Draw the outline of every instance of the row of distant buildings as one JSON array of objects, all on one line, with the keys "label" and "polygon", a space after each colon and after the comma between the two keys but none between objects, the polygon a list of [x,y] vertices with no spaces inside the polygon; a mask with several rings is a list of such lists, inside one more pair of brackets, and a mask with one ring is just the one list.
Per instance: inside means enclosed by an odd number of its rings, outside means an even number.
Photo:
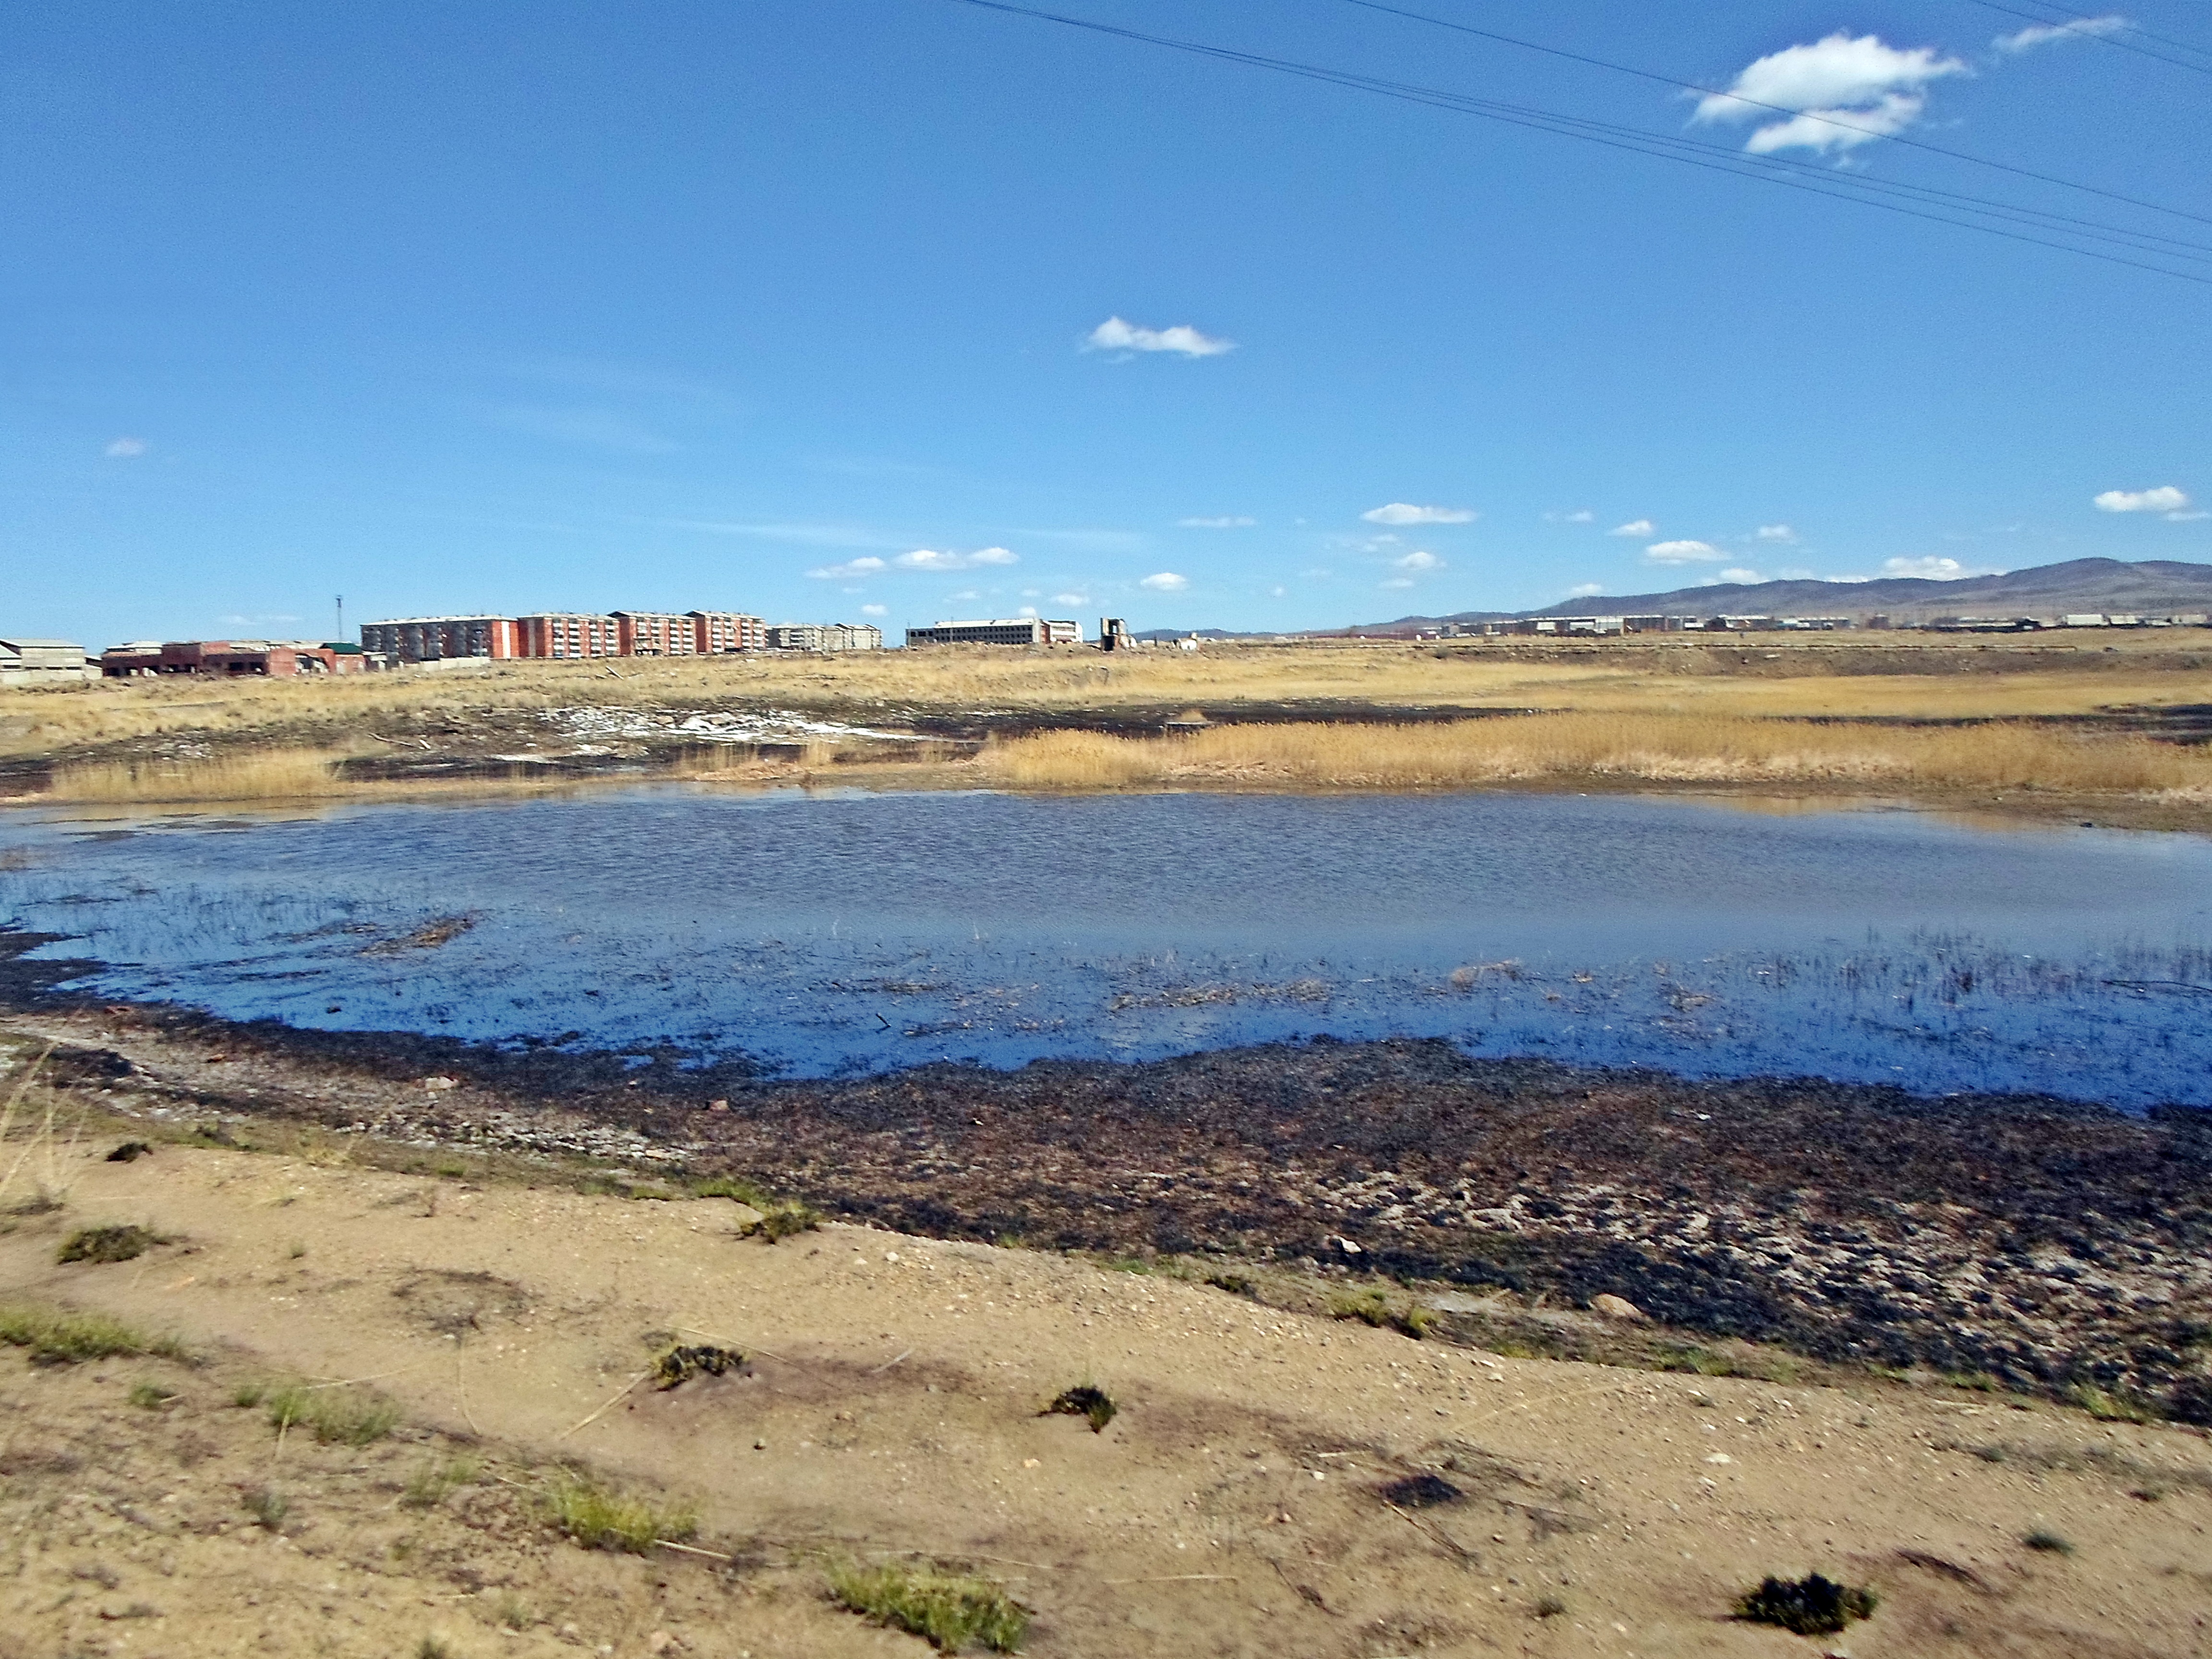
[{"label": "row of distant buildings", "polygon": [[1674,632],[1713,633],[1915,629],[1948,633],[2022,633],[2053,629],[2203,627],[2212,623],[2212,617],[2203,612],[2174,612],[2160,615],[2121,613],[2069,613],[2054,617],[1979,617],[1966,616],[1940,617],[1926,622],[1899,622],[1886,615],[1818,617],[1758,615],[1547,617],[1443,624],[1419,637],[1458,638],[1513,635],[1573,635],[1598,636]]},{"label": "row of distant buildings", "polygon": [[764,650],[844,651],[881,649],[881,629],[867,623],[768,624],[757,615],[695,610],[683,614],[625,611],[605,613],[540,613],[515,617],[493,616],[417,617],[369,623],[361,629],[362,650],[390,664],[415,665],[462,659],[581,659],[603,658],[717,656]]}]

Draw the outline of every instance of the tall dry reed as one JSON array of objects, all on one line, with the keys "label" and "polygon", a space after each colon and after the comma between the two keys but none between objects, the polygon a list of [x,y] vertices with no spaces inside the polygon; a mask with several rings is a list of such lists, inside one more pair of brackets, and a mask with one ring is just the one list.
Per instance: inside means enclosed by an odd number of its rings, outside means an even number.
[{"label": "tall dry reed", "polygon": [[90,763],[58,768],[46,793],[46,799],[80,803],[132,803],[232,802],[325,797],[350,793],[354,787],[339,775],[340,756],[313,750],[270,750],[196,760],[154,760]]},{"label": "tall dry reed", "polygon": [[1119,738],[1089,732],[1051,732],[990,745],[979,758],[979,769],[995,783],[1018,787],[1091,789],[1139,787],[1436,789],[1587,778],[1659,782],[1972,788],[1978,791],[2150,793],[2212,800],[2212,754],[2133,738],[2083,737],[2016,723],[1955,728],[1844,726],[1710,714],[1559,714],[1502,717],[1421,726],[1333,724],[1228,725],[1185,736]]}]

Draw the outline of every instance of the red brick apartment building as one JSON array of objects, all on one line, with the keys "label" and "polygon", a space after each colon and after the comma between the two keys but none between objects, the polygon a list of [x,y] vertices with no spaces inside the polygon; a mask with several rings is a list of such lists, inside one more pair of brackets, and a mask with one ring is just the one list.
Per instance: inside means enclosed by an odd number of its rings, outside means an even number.
[{"label": "red brick apartment building", "polygon": [[419,618],[368,623],[362,629],[362,647],[396,663],[414,664],[464,658],[575,659],[636,656],[665,657],[720,654],[767,648],[767,630],[762,617],[747,614],[693,611],[681,615],[623,611],[609,614],[537,613],[515,618],[479,617]]},{"label": "red brick apartment building", "polygon": [[696,629],[690,617],[669,613],[617,611],[611,614],[618,628],[621,647],[619,654],[625,656],[674,656],[696,654]]},{"label": "red brick apartment building", "polygon": [[624,654],[617,618],[609,615],[574,613],[546,613],[520,617],[517,622],[521,633],[521,655],[531,658],[561,659],[597,659]]}]

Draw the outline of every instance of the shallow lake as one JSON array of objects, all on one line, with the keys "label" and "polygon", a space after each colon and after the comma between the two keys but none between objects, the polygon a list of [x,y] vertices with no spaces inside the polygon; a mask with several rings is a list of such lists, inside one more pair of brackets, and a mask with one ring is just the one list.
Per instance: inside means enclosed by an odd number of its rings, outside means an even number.
[{"label": "shallow lake", "polygon": [[1680,799],[1542,795],[1033,797],[981,793],[746,793],[660,785],[623,792],[486,803],[353,806],[307,816],[0,815],[0,922],[69,936],[41,955],[97,960],[99,991],[307,1025],[750,1058],[783,1075],[831,1075],[944,1059],[1015,1065],[1039,1056],[1137,1058],[1291,1036],[1444,1036],[1478,1053],[1659,1066],[1695,1075],[1806,1074],[1900,1083],[1917,1091],[2029,1090],[2122,1103],[2212,1103],[2212,838],[2067,828],[1986,829],[1895,810],[1757,810]]}]

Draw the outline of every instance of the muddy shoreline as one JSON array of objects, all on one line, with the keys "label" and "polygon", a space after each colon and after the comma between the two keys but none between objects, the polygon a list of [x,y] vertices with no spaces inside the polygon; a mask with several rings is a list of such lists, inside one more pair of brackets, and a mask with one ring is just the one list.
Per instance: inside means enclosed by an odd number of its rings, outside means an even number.
[{"label": "muddy shoreline", "polygon": [[24,959],[40,935],[0,939],[0,1037],[58,1045],[43,1075],[99,1107],[183,1126],[264,1118],[412,1144],[594,1159],[631,1170],[740,1174],[848,1218],[926,1235],[1152,1258],[1247,1261],[1351,1280],[1376,1275],[1487,1299],[1489,1329],[1616,1295],[1676,1331],[1777,1346],[1827,1363],[1908,1368],[2046,1394],[2090,1389],[2179,1420],[2212,1425],[2212,1111],[2166,1107],[2141,1115],[2030,1096],[1916,1097],[1903,1090],[1780,1077],[1699,1083],[1656,1072],[1580,1069],[1534,1060],[1473,1060],[1443,1041],[1279,1044],[1141,1063],[1038,1062],[1009,1073],[948,1064],[854,1079],[779,1081],[734,1060],[694,1069],[684,1054],[509,1049],[404,1033],[324,1033],[55,992],[82,965]]}]

